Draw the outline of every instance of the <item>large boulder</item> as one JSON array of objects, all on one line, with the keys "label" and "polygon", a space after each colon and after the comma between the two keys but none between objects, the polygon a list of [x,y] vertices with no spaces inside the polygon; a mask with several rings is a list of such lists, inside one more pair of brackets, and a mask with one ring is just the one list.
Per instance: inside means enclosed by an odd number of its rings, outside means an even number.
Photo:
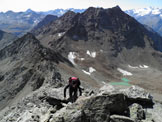
[{"label": "large boulder", "polygon": [[61,108],[62,108],[64,103],[66,103],[67,102],[63,100],[63,87],[59,88],[54,88],[47,86],[43,87],[42,87],[36,91],[24,98],[15,105],[14,105],[11,107],[9,106],[5,108],[5,110],[0,112],[0,122],[43,122],[51,117],[51,114],[55,113],[57,111]]},{"label": "large boulder", "polygon": [[130,107],[129,105],[130,114],[130,118],[131,118],[135,121],[140,120],[144,120],[145,119],[145,115],[144,110],[142,106],[136,103],[132,104]]},{"label": "large boulder", "polygon": [[154,103],[153,102],[153,98],[150,93],[145,90],[144,89],[137,86],[132,86],[129,88],[120,90],[120,92],[122,92],[126,97],[127,95],[127,102],[131,105],[133,103],[138,103],[143,106],[146,107],[152,107]]},{"label": "large boulder", "polygon": [[118,114],[122,115],[128,113],[126,112],[128,109],[127,104],[125,100],[125,96],[122,94],[113,94],[109,95],[106,95],[94,96],[83,99],[81,103],[81,101],[77,101],[76,103],[63,108],[54,114],[52,122],[62,122],[66,121],[67,122],[87,122],[91,121],[96,122],[106,122],[110,121],[110,115],[113,114]]},{"label": "large boulder", "polygon": [[[16,105],[8,108],[8,110],[3,113],[4,114],[0,113],[0,121],[3,122],[161,122],[162,105],[155,103],[153,107],[147,106],[143,106],[143,104],[135,103],[137,102],[136,98],[141,100],[146,99],[150,99],[151,98],[133,97],[135,92],[130,92],[129,97],[127,93],[126,95],[128,89],[126,90],[118,90],[110,85],[106,85],[101,88],[97,94],[90,95],[88,96],[83,94],[83,96],[79,97],[75,103],[71,103],[63,99],[63,87],[57,88],[46,86],[47,87],[42,87],[36,91],[25,98]],[[136,93],[140,93],[137,88]],[[147,100],[144,102],[147,103]],[[131,90],[133,88],[129,88]],[[131,97],[131,103],[130,99]]]}]

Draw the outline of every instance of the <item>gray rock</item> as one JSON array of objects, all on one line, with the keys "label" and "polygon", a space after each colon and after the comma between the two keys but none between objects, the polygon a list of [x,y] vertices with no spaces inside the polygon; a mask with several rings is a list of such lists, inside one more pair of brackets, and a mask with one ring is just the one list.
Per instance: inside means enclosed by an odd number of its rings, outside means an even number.
[{"label": "gray rock", "polygon": [[126,97],[127,95],[127,99],[129,100],[126,100],[130,103],[128,104],[137,103],[138,103],[142,105],[143,106],[148,107],[152,107],[154,103],[153,102],[153,98],[150,93],[149,93],[145,90],[144,89],[137,86],[133,86],[131,87],[123,90],[119,90],[124,94],[125,94]]},{"label": "gray rock", "polygon": [[130,118],[136,121],[138,120],[142,120],[145,119],[145,114],[143,109],[141,105],[135,103],[133,104],[130,106],[129,105],[130,114]]},{"label": "gray rock", "polygon": [[137,99],[138,98],[146,100],[152,100],[152,95],[151,97],[150,93],[147,92],[147,91],[140,87],[136,86],[133,86],[127,89],[121,90],[128,98],[132,98]]},{"label": "gray rock", "polygon": [[110,118],[110,114],[116,113],[117,114],[122,114],[127,110],[127,105],[123,94],[114,94],[110,95],[103,95],[99,96],[85,97],[84,99],[80,100],[79,100],[74,104],[68,105],[68,106],[61,109],[54,114],[52,122],[65,122],[63,121],[70,122],[87,122],[91,121],[96,122],[108,122]]},{"label": "gray rock", "polygon": [[158,122],[162,122],[162,104],[158,103],[154,103],[156,104],[152,107],[154,108],[149,108],[145,109],[146,117],[146,119],[150,120],[148,121]]}]

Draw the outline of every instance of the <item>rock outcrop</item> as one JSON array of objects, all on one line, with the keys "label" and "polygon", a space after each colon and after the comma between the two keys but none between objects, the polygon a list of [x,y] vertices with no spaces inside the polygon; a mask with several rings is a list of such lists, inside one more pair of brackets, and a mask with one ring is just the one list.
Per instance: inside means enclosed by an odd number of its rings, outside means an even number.
[{"label": "rock outcrop", "polygon": [[[125,93],[121,90],[114,89],[108,92],[107,91],[103,92],[103,87],[102,90],[90,96],[83,96],[79,97],[75,103],[70,103],[63,99],[63,87],[57,88],[47,86],[41,88],[28,96],[18,103],[17,106],[8,108],[8,109],[1,120],[1,122],[15,122],[19,121],[20,122],[93,122],[149,122],[161,122],[162,118],[161,117],[162,105],[153,101],[153,98],[147,98],[147,93],[144,89],[142,93],[146,93],[145,99],[147,99],[146,103],[148,106],[144,106],[136,102],[137,97],[132,100],[130,105],[129,99],[135,95],[139,98],[144,99],[139,95],[131,92],[132,89],[136,91],[136,93],[141,92],[141,88],[133,86],[126,90]],[[107,84],[107,88],[114,87]],[[151,106],[149,101],[152,101],[154,104]],[[125,94],[127,90],[128,95],[129,92],[129,96]],[[7,112],[12,112],[8,115]],[[3,115],[2,113],[1,111],[1,115]]]}]

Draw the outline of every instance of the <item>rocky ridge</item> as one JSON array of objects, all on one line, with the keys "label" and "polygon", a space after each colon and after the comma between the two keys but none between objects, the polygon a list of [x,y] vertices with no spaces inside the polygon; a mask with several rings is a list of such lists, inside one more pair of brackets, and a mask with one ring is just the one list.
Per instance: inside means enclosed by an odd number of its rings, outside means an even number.
[{"label": "rocky ridge", "polygon": [[13,42],[13,41],[17,39],[18,38],[14,35],[10,33],[5,32],[0,30],[0,49],[1,49]]},{"label": "rocky ridge", "polygon": [[31,31],[33,34],[35,30],[39,31],[37,30],[43,27],[44,26],[45,26],[50,23],[58,19],[58,17],[53,15],[46,15],[48,16],[44,16],[46,17],[36,25]]},{"label": "rocky ridge", "polygon": [[67,59],[63,58],[60,54],[43,47],[40,43],[32,34],[28,33],[23,37],[15,41],[11,44],[0,50],[0,68],[1,66],[0,73],[0,104],[0,109],[2,109],[6,106],[15,101],[15,102],[20,99],[25,95],[40,88],[42,85],[49,84],[54,85],[58,84],[56,79],[61,80],[61,75],[60,75],[56,66],[58,62],[69,62]]},{"label": "rocky ridge", "polygon": [[[118,89],[108,84],[107,84],[98,91],[94,91],[94,94],[89,95],[90,91],[88,92],[84,92],[84,95],[78,98],[76,102],[72,104],[63,99],[63,87],[54,88],[43,87],[29,95],[25,98],[19,102],[17,106],[8,107],[6,113],[1,112],[1,115],[5,114],[1,120],[3,122],[17,122],[15,121],[24,122],[66,122],[87,122],[91,121],[96,122],[161,122],[161,116],[160,116],[162,109],[162,105],[159,103],[154,101],[153,97],[147,92],[143,89],[138,87],[133,86],[129,88],[125,89]],[[7,114],[7,111],[12,111],[12,114]]]}]

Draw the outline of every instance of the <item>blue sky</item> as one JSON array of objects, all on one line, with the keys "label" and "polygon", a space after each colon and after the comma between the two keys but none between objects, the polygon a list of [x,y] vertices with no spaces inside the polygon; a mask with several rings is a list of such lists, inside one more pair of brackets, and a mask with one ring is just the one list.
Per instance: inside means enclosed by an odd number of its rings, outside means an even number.
[{"label": "blue sky", "polygon": [[118,5],[124,10],[138,8],[151,7],[155,7],[162,8],[162,0],[0,0],[0,11],[4,11],[4,12],[9,10],[18,11],[24,11],[28,9],[28,8],[32,9],[36,11],[45,11],[54,9],[59,8],[65,8],[63,9],[70,8],[87,8],[91,6],[95,7],[99,7],[108,8]]}]

